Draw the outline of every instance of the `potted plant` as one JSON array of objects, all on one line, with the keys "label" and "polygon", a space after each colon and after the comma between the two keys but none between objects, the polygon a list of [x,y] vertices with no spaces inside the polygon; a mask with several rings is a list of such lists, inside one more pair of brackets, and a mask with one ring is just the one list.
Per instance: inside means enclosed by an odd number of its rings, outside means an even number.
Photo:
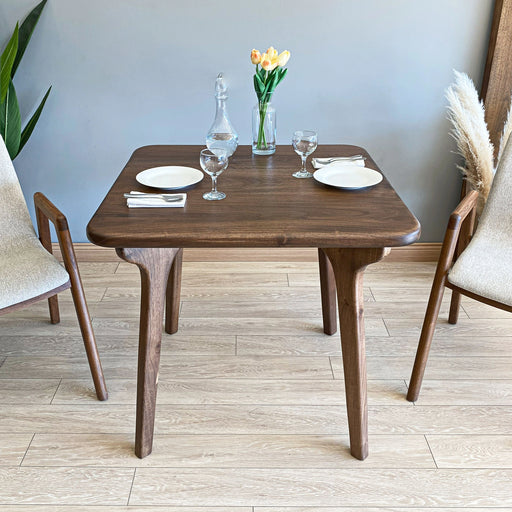
[{"label": "potted plant", "polygon": [[20,153],[30,137],[38,121],[47,99],[51,90],[51,85],[38,107],[30,119],[22,130],[20,111],[13,79],[33,33],[47,0],[42,0],[29,14],[19,27],[18,23],[0,58],[0,134],[4,140],[12,160]]}]

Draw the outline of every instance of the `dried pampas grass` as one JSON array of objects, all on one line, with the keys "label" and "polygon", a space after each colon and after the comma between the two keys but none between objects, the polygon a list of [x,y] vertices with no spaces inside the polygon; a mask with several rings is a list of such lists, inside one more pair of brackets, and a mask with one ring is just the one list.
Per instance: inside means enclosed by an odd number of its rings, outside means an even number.
[{"label": "dried pampas grass", "polygon": [[449,102],[448,117],[453,126],[451,132],[457,143],[458,152],[465,158],[465,167],[459,166],[471,186],[480,192],[479,203],[477,207],[478,213],[482,210],[488,195],[494,175],[494,169],[493,160],[494,148],[491,142],[485,119],[484,104],[479,100],[477,91],[472,80],[466,74],[455,71],[455,82],[446,90],[446,97]]}]

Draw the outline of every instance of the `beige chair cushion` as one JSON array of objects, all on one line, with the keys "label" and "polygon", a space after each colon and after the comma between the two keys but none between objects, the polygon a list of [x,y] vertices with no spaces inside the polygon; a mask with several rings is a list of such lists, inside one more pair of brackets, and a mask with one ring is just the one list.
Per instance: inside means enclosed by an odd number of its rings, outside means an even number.
[{"label": "beige chair cushion", "polygon": [[31,299],[63,285],[69,280],[68,274],[55,258],[42,247],[38,240],[25,240],[20,245],[11,245],[7,251],[0,247],[0,309]]},{"label": "beige chair cushion", "polygon": [[28,300],[65,284],[69,278],[68,274],[58,261],[43,248],[38,239],[34,230],[14,168],[2,138],[0,136],[0,309]]},{"label": "beige chair cushion", "polygon": [[507,305],[512,306],[512,137],[510,137],[500,161],[486,205],[480,219],[478,227],[473,238],[468,246],[455,263],[448,275],[449,282],[463,289],[484,297]]}]

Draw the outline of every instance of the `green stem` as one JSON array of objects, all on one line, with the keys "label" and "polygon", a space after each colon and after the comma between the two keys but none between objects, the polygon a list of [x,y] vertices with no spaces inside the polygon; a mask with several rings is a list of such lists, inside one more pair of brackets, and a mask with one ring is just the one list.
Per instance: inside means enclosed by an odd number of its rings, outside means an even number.
[{"label": "green stem", "polygon": [[267,145],[265,136],[264,125],[268,104],[267,101],[263,103],[259,103],[259,127],[258,134],[257,149],[266,149]]}]

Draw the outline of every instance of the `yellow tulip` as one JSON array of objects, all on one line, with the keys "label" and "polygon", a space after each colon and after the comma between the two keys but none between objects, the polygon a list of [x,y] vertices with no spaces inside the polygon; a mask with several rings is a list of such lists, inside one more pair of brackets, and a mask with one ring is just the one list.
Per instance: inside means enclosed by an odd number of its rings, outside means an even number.
[{"label": "yellow tulip", "polygon": [[268,48],[267,52],[266,52],[270,59],[272,60],[276,58],[278,54],[277,50],[273,49],[275,48],[271,46],[271,47]]},{"label": "yellow tulip", "polygon": [[276,67],[274,66],[273,68],[273,64],[271,59],[267,53],[265,53],[261,56],[261,60],[260,64],[265,71],[270,71]]},{"label": "yellow tulip", "polygon": [[259,51],[255,49],[253,49],[251,53],[251,58],[252,64],[257,65],[261,62],[262,58],[262,57]]},{"label": "yellow tulip", "polygon": [[290,57],[290,52],[288,51],[283,51],[277,58],[278,65],[281,67],[284,67],[287,63]]}]

